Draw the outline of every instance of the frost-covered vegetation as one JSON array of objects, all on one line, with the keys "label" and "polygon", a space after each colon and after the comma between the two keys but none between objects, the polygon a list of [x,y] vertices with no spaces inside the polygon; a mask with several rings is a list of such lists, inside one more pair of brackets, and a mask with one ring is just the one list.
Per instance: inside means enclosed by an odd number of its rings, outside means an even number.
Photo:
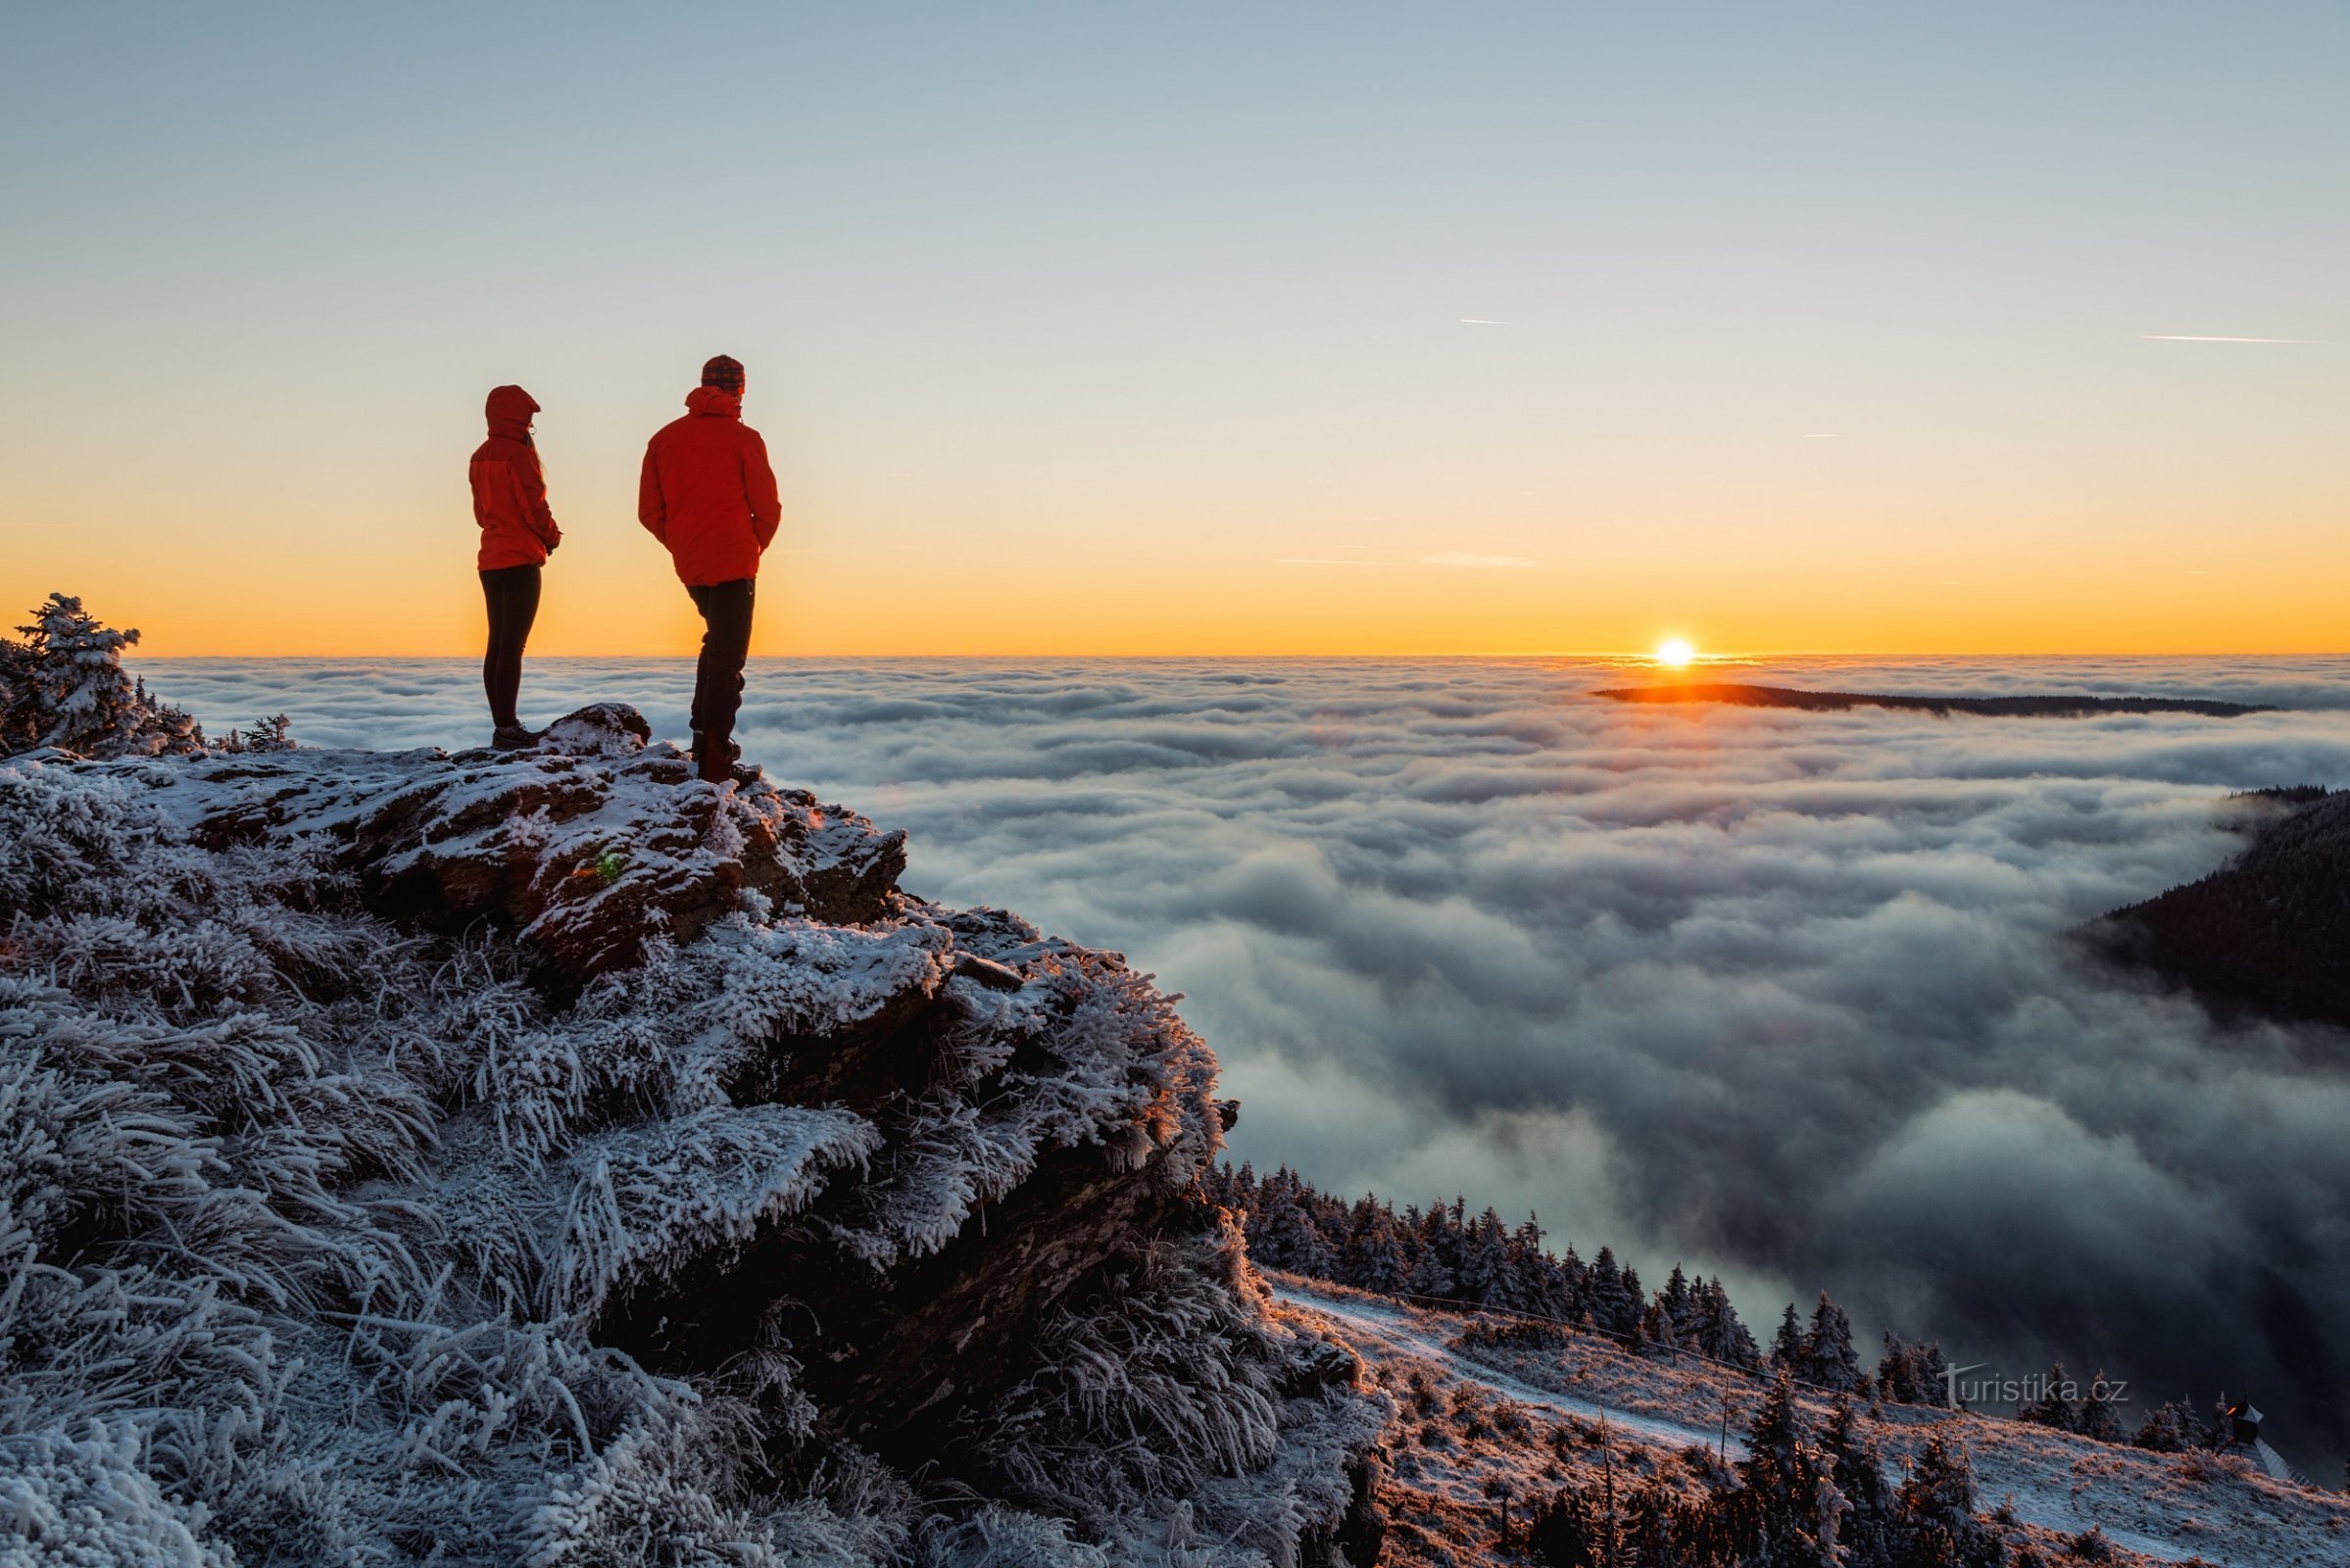
[{"label": "frost-covered vegetation", "polygon": [[2336,1565],[2350,1548],[2350,1500],[2266,1475],[2241,1452],[2160,1454],[2003,1417],[1890,1403],[1681,1357],[1640,1353],[1610,1336],[1497,1314],[1420,1307],[1294,1276],[1273,1275],[1283,1301],[1345,1337],[1396,1406],[1381,1446],[1387,1568],[1430,1568],[1479,1562],[1604,1568],[1746,1568],[1757,1563],[1884,1568],[1973,1563],[2043,1568],[2085,1559],[2121,1564],[2195,1561],[2245,1568]]},{"label": "frost-covered vegetation", "polygon": [[90,757],[178,754],[202,749],[203,733],[188,714],[152,697],[122,665],[122,651],[139,642],[139,631],[110,629],[85,612],[78,598],[54,593],[19,629],[23,641],[0,638],[0,756],[49,747]]},{"label": "frost-covered vegetation", "polygon": [[[1228,1219],[1196,1192],[1220,1140],[1212,1055],[1143,974],[999,913],[946,911],[874,880],[898,843],[850,813],[751,781],[713,789],[596,713],[540,752],[510,758],[284,751],[282,728],[208,754],[157,730],[103,676],[122,643],[96,662],[31,756],[0,765],[0,1561],[89,1563],[854,1564],[866,1562],[1288,1564],[1338,1551],[1370,1485],[1363,1460],[1387,1407],[1354,1387],[1355,1361],[1274,1307]],[[574,876],[569,823],[700,824],[644,893],[638,863],[610,849]],[[571,921],[634,921],[636,939],[549,947],[498,913],[518,887]],[[674,892],[698,877],[728,908],[684,926]],[[857,917],[818,918],[807,903],[828,887]],[[66,657],[55,630],[13,666]]]}]

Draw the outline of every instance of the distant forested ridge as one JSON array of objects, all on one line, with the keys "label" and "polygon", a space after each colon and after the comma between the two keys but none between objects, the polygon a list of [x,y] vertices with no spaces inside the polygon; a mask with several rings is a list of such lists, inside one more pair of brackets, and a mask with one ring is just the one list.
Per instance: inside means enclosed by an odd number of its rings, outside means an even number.
[{"label": "distant forested ridge", "polygon": [[2235,860],[2204,877],[2093,920],[2079,933],[2091,948],[2116,961],[2142,966],[2220,1008],[2283,1020],[2321,1021],[2350,1029],[2350,792],[2310,786],[2254,792],[2238,799],[2258,810],[2251,843]]},{"label": "distant forested ridge", "polygon": [[2137,696],[2111,698],[2070,694],[2018,696],[1896,695],[1806,691],[1800,689],[1735,683],[1662,683],[1648,686],[1601,689],[1593,695],[1619,702],[1656,704],[1719,704],[1816,710],[1845,710],[1858,707],[1926,711],[1941,717],[1960,712],[1985,716],[2030,717],[2070,717],[2134,713],[2182,713],[2226,718],[2275,710],[2271,707],[2211,700]]},{"label": "distant forested ridge", "polygon": [[[1399,1210],[1370,1194],[1351,1202],[1322,1194],[1285,1165],[1260,1180],[1249,1166],[1221,1163],[1202,1173],[1201,1188],[1211,1200],[1244,1214],[1250,1257],[1263,1265],[1402,1298],[1515,1313],[1607,1336],[1644,1353],[1688,1352],[1747,1371],[1779,1370],[1819,1388],[1868,1394],[1874,1385],[1853,1348],[1848,1316],[1823,1290],[1806,1324],[1790,1303],[1767,1354],[1743,1324],[1719,1279],[1690,1278],[1678,1266],[1654,1293],[1604,1245],[1587,1263],[1571,1245],[1561,1254],[1548,1251],[1535,1218],[1511,1227],[1491,1207],[1473,1215],[1463,1200]],[[1931,1404],[1942,1398],[1939,1347],[1911,1345],[1887,1334],[1885,1358],[1874,1383],[1886,1397]]]}]

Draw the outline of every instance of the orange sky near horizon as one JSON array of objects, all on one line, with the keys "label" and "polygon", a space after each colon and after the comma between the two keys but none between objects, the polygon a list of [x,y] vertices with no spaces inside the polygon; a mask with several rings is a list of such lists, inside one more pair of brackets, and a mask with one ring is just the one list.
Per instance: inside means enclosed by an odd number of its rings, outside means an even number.
[{"label": "orange sky near horizon", "polygon": [[[1685,636],[1703,654],[2326,654],[2350,650],[2350,532],[2322,496],[2241,528],[2291,543],[2284,559],[2246,557],[2223,547],[2221,522],[2156,530],[2138,514],[2092,527],[2080,515],[2014,518],[1962,551],[1881,544],[1815,518],[1726,532],[1654,515],[1582,551],[1537,540],[1538,525],[1481,532],[1530,553],[1445,552],[1445,530],[1340,541],[1361,527],[1287,525],[1291,554],[1269,555],[1247,525],[1188,527],[1177,517],[1116,533],[1068,520],[924,527],[882,507],[795,512],[762,567],[755,655],[1092,656],[1518,655],[1642,652]],[[25,610],[53,589],[77,594],[105,621],[141,628],[146,656],[448,656],[478,652],[482,615],[462,494],[425,527],[348,516],[322,537],[306,513],[272,527],[268,521],[116,521],[120,545],[90,549],[102,519],[13,532],[0,596]],[[662,552],[621,508],[567,506],[559,478],[555,494],[567,537],[549,564],[532,652],[538,656],[689,654],[700,625]],[[337,537],[346,532],[386,542],[362,556]]]},{"label": "orange sky near horizon", "polygon": [[[2312,482],[2220,495],[2224,479],[2152,458],[2114,495],[2079,475],[2032,503],[1997,507],[1995,471],[1961,494],[1915,500],[1906,454],[1873,460],[1861,440],[1748,444],[1696,480],[1663,471],[1569,476],[1551,498],[1463,487],[1467,497],[1349,495],[1341,483],[1253,498],[1244,477],[1126,491],[1107,475],[1015,480],[989,471],[919,480],[808,460],[775,419],[764,420],[784,476],[787,521],[763,567],[755,655],[1092,656],[1508,655],[1641,652],[1674,635],[1720,654],[2325,654],[2350,649],[2350,533],[2332,486]],[[306,470],[271,464],[266,493],[241,507],[220,502],[252,483],[231,458],[198,467],[186,453],[129,462],[111,496],[57,499],[51,516],[9,527],[0,602],[24,610],[53,589],[77,594],[106,621],[140,627],[147,656],[448,656],[477,651],[482,625],[463,466],[470,435],[456,416],[442,430],[347,450]],[[633,520],[634,442],[586,440],[542,418],[541,444],[566,543],[550,561],[534,655],[685,654],[700,625],[661,550]]]},{"label": "orange sky near horizon", "polygon": [[1473,28],[1424,9],[1369,3],[1336,19],[1203,2],[1179,12],[926,8],[906,17],[756,8],[725,12],[726,119],[710,123],[710,42],[596,6],[543,15],[153,7],[120,27],[66,7],[26,17],[0,67],[0,283],[19,306],[0,367],[0,620],[64,590],[157,656],[471,655],[483,634],[465,469],[489,385],[528,386],[564,546],[549,564],[534,655],[685,654],[700,623],[633,511],[638,458],[712,352],[749,365],[747,416],[775,453],[787,516],[762,574],[755,655],[1212,656],[1626,653],[1684,636],[1705,654],[2330,654],[2350,649],[2350,206],[2322,198],[2350,182],[2350,10],[2298,2],[2242,14],[2100,1],[1892,13],[1842,7],[1480,8]]}]

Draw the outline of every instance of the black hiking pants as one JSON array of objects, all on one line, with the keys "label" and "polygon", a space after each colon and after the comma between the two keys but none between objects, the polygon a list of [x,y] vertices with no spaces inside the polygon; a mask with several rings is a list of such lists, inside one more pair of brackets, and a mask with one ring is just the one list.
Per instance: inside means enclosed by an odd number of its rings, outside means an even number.
[{"label": "black hiking pants", "polygon": [[723,770],[730,760],[729,743],[740,705],[753,617],[756,579],[748,577],[709,586],[688,586],[688,591],[707,625],[698,661],[690,723],[697,736],[704,776],[710,776],[710,761]]},{"label": "black hiking pants", "polygon": [[483,667],[483,684],[495,726],[519,728],[516,708],[524,648],[541,597],[541,565],[524,564],[479,571],[488,614],[488,639]]}]

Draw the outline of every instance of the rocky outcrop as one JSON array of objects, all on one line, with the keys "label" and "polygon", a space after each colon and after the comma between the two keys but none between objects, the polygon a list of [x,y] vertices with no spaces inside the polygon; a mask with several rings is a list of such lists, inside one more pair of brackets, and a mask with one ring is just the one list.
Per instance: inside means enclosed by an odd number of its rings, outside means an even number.
[{"label": "rocky outcrop", "polygon": [[288,834],[324,834],[341,843],[369,907],[388,917],[451,933],[487,918],[516,933],[553,974],[575,983],[639,960],[646,941],[659,935],[681,945],[738,906],[853,925],[883,917],[905,862],[905,836],[745,770],[731,788],[696,782],[690,761],[671,745],[651,742],[649,725],[632,708],[600,703],[560,719],[530,751],[367,757],[302,750],[152,763],[138,770],[142,780],[187,799],[162,801],[205,844],[221,846]]},{"label": "rocky outcrop", "polygon": [[[136,1526],[256,1560],[655,1561],[1070,1560],[1196,1540],[1199,1563],[1369,1561],[1378,1545],[1372,1444],[1386,1412],[1350,1356],[1286,1319],[1248,1267],[1234,1222],[1197,1185],[1235,1110],[1213,1097],[1214,1058],[1144,974],[997,910],[951,911],[900,890],[906,838],[747,770],[707,785],[627,708],[600,704],[519,753],[283,752],[1,764],[0,1087],[25,1129],[0,1184],[14,1338],[0,1321],[0,1407],[53,1488],[142,1497]],[[123,1443],[87,1436],[119,1409]]]}]

